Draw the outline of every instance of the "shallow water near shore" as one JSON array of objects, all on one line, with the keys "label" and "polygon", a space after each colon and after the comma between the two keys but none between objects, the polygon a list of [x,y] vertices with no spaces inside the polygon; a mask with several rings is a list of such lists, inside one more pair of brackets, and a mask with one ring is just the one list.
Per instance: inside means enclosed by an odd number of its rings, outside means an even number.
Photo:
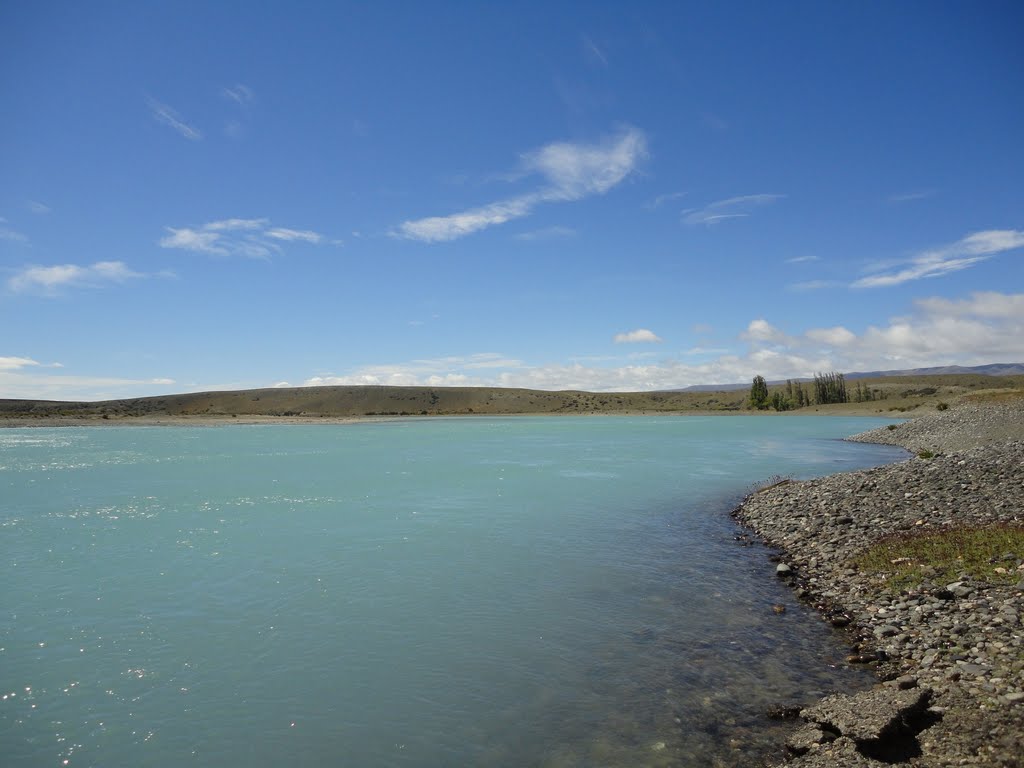
[{"label": "shallow water near shore", "polygon": [[348,425],[0,430],[0,523],[4,563],[0,648],[0,747],[6,765],[215,765],[534,766],[740,764],[773,742],[772,726],[762,715],[772,703],[804,703],[833,689],[869,686],[871,676],[845,667],[840,640],[776,581],[762,548],[741,548],[727,512],[753,484],[776,474],[803,478],[880,464],[905,455],[898,448],[842,442],[839,438],[886,423],[882,418],[656,417],[431,419]]}]

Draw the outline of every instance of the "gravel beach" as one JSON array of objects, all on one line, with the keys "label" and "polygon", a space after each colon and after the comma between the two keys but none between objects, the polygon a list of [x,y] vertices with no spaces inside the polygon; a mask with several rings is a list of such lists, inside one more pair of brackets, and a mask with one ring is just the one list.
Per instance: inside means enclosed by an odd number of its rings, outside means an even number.
[{"label": "gravel beach", "polygon": [[1024,400],[990,405],[965,404],[849,439],[904,446],[916,456],[896,464],[804,482],[785,482],[753,494],[733,513],[736,519],[782,553],[776,576],[788,579],[801,598],[818,608],[825,620],[849,633],[851,663],[872,665],[881,681],[872,691],[853,695],[836,694],[798,713],[787,747],[793,766],[879,766],[896,763],[919,766],[1024,766],[1024,551],[1007,552],[991,564],[1010,584],[960,578],[930,578],[926,569],[922,585],[895,592],[877,575],[861,572],[850,560],[880,539],[893,534],[1003,524],[1024,525]]}]

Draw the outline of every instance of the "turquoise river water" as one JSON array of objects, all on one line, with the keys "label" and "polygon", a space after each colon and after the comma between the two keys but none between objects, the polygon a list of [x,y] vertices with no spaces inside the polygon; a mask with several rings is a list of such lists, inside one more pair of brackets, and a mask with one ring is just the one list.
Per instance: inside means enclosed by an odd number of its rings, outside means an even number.
[{"label": "turquoise river water", "polygon": [[885,463],[903,454],[887,447],[842,442],[838,438],[885,423],[880,419],[823,417],[682,417],[661,416],[427,419],[339,425],[0,429],[0,695],[0,762],[5,766],[540,766],[742,765],[774,742],[765,708],[870,682],[843,664],[841,641],[777,582],[765,549],[741,547],[728,512],[751,485],[777,473],[808,477]]}]

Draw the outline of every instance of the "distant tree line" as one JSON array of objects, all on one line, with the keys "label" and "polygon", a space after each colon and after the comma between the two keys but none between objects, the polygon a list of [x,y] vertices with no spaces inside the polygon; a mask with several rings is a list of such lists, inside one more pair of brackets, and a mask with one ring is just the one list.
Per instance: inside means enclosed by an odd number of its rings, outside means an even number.
[{"label": "distant tree line", "polygon": [[817,372],[811,382],[795,382],[787,379],[785,385],[771,390],[763,376],[758,375],[754,377],[750,392],[749,401],[750,407],[760,410],[786,411],[810,406],[837,403],[873,401],[877,399],[884,399],[884,394],[879,390],[873,390],[862,382],[858,380],[852,388],[852,399],[843,374],[835,372],[823,374]]}]

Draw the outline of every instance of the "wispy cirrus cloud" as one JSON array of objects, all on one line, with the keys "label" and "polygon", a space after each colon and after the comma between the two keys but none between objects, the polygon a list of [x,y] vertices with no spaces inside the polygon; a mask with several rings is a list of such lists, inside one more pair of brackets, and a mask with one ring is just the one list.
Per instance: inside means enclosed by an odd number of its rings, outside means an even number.
[{"label": "wispy cirrus cloud", "polygon": [[250,108],[254,102],[255,96],[254,91],[247,86],[239,83],[232,86],[225,87],[221,89],[222,96],[233,104],[234,108],[232,117],[224,122],[223,130],[226,136],[234,139],[243,133],[245,126],[245,119],[249,116]]},{"label": "wispy cirrus cloud", "polygon": [[451,241],[484,229],[527,216],[538,206],[547,203],[570,202],[605,193],[628,177],[646,155],[646,140],[641,130],[630,128],[613,137],[594,144],[562,142],[550,144],[522,156],[518,177],[541,176],[545,183],[534,191],[449,215],[429,217],[402,222],[392,234],[396,237],[430,243]]},{"label": "wispy cirrus cloud", "polygon": [[203,136],[201,131],[189,124],[170,106],[150,97],[147,101],[151,114],[156,121],[171,128],[184,138],[194,141],[202,140]]},{"label": "wispy cirrus cloud", "polygon": [[239,105],[244,106],[252,102],[254,98],[254,92],[248,87],[242,84],[237,84],[232,86],[222,88],[222,95],[227,99]]},{"label": "wispy cirrus cloud", "polygon": [[649,329],[641,328],[630,331],[619,333],[614,336],[613,340],[616,344],[631,343],[655,343],[662,342],[662,339]]},{"label": "wispy cirrus cloud", "polygon": [[663,205],[674,200],[679,199],[687,195],[687,192],[673,192],[659,195],[649,202],[645,203],[643,207],[649,210],[653,210],[659,208]]},{"label": "wispy cirrus cloud", "polygon": [[585,34],[581,36],[582,45],[586,57],[591,63],[599,65],[603,68],[607,68],[609,63],[605,53],[593,40],[590,36]]},{"label": "wispy cirrus cloud", "polygon": [[711,203],[701,208],[686,209],[682,213],[682,221],[690,226],[700,225],[713,226],[730,219],[743,218],[749,217],[755,208],[770,204],[787,196],[782,194],[755,194],[729,198]]},{"label": "wispy cirrus cloud", "polygon": [[1002,252],[1024,247],[1024,231],[1014,230],[987,230],[971,234],[952,244],[923,252],[912,258],[907,266],[894,272],[882,273],[860,278],[851,284],[855,288],[888,287],[919,279],[937,277],[965,269],[985,261]]},{"label": "wispy cirrus cloud", "polygon": [[35,200],[26,200],[26,208],[32,213],[38,215],[44,215],[50,213],[52,209],[43,203]]},{"label": "wispy cirrus cloud", "polygon": [[88,266],[69,264],[46,266],[28,266],[23,268],[7,280],[8,289],[16,293],[30,293],[48,296],[57,295],[62,289],[71,288],[96,287],[111,283],[123,283],[130,280],[148,276],[131,270],[122,261],[101,261]]},{"label": "wispy cirrus cloud", "polygon": [[323,240],[323,236],[311,230],[297,230],[285,228],[275,228],[265,231],[266,236],[276,240],[284,241],[288,242],[299,241],[317,244]]},{"label": "wispy cirrus cloud", "polygon": [[5,371],[15,371],[30,367],[63,367],[58,363],[47,366],[33,359],[22,357],[0,356],[0,372]]},{"label": "wispy cirrus cloud", "polygon": [[2,220],[0,220],[0,240],[4,240],[9,242],[26,243],[29,241],[28,237],[22,233],[6,227],[2,226]]},{"label": "wispy cirrus cloud", "polygon": [[890,195],[887,201],[891,204],[898,204],[917,201],[929,198],[936,195],[937,191],[933,189],[924,189],[921,190],[898,194]]},{"label": "wispy cirrus cloud", "polygon": [[530,196],[493,203],[485,206],[446,216],[430,217],[405,222],[398,227],[397,235],[402,238],[430,243],[454,240],[492,226],[501,224],[527,215],[536,204],[536,200]]},{"label": "wispy cirrus cloud", "polygon": [[790,264],[809,263],[819,261],[821,257],[814,255],[805,255],[803,256],[799,256],[786,259],[784,263]]},{"label": "wispy cirrus cloud", "polygon": [[268,218],[230,218],[209,222],[198,227],[165,227],[169,233],[159,241],[161,247],[222,256],[242,256],[250,258],[267,259],[282,252],[281,243],[301,242],[316,245],[325,241],[324,236],[314,231],[271,226]]}]

